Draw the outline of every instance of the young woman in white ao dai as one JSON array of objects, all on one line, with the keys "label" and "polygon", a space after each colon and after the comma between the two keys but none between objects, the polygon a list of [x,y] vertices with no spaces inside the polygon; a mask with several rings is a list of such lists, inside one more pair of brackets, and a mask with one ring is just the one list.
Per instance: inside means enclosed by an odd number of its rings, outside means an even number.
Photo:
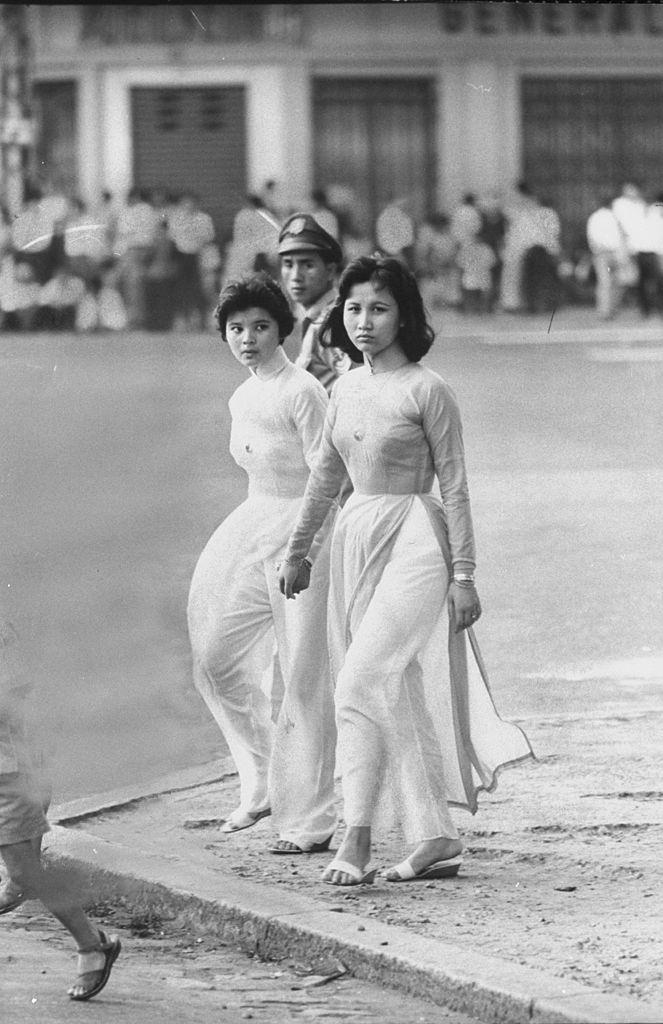
[{"label": "young woman in white ao dai", "polygon": [[[494,787],[498,767],[532,755],[523,731],[499,718],[480,672],[468,671],[464,632],[482,613],[474,582],[475,551],[458,404],[448,383],[418,361],[433,341],[414,276],[397,260],[366,256],[350,263],[341,277],[339,298],[327,322],[334,345],[351,343],[363,353],[365,365],[340,379],[330,400],[319,457],[311,474],[280,578],[281,591],[290,598],[297,569],[347,472],[354,491],[336,519],[332,541],[328,631],[334,680],[338,741],[337,760],[342,780],[346,833],[339,852],[322,877],[333,884],[350,885],[370,880],[371,828],[388,807],[415,848],[408,859],[385,873],[391,882],[437,874],[455,874],[463,847],[448,808],[453,804],[475,811],[477,791]],[[437,478],[440,497],[432,490]]]},{"label": "young woman in white ao dai", "polygon": [[[297,602],[287,608],[279,593],[276,570],[300,508],[307,480],[318,450],[328,400],[324,388],[311,374],[291,364],[280,345],[294,323],[286,298],[272,279],[258,277],[227,286],[217,308],[217,323],[234,356],[251,374],[229,400],[232,422],[230,451],[249,477],[248,498],[217,527],[197,562],[190,589],[188,615],[195,684],[220,727],[236,764],[240,780],[240,803],[223,828],[228,832],[249,827],[271,812],[279,838],[272,852],[293,853],[326,848],[336,825],[333,778],[335,741],[333,697],[326,640],[330,516],[311,545],[310,557],[316,567],[316,579]],[[274,633],[280,670],[272,678],[282,683],[283,693],[265,693],[261,682],[272,648],[266,641]],[[309,582],[310,567],[302,564],[295,589]]]}]

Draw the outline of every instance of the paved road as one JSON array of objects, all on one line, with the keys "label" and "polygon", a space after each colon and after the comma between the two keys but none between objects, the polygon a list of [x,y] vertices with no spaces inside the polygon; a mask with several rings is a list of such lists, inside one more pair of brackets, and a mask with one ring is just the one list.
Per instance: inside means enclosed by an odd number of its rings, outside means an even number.
[{"label": "paved road", "polygon": [[[3,549],[0,555],[3,593],[24,640],[27,670],[35,688],[35,718],[51,745],[56,801],[149,778],[185,765],[207,762],[225,749],[191,683],[184,614],[188,583],[198,554],[214,527],[244,495],[245,477],[229,458],[227,398],[243,377],[217,335],[202,336],[0,337],[0,413]],[[663,651],[663,623],[652,611],[662,599],[663,469],[661,465],[663,349],[651,340],[576,344],[510,344],[506,333],[486,345],[460,333],[438,340],[427,361],[450,381],[461,402],[480,562],[479,581],[485,616],[477,629],[501,712],[522,721],[556,709],[602,712],[607,703],[637,709],[661,683]]]},{"label": "paved road", "polygon": [[36,903],[9,924],[5,918],[0,929],[0,968],[2,975],[2,1024],[71,1024],[72,1019],[82,1017],[97,1024],[217,1024],[240,1024],[248,1019],[263,1024],[290,1024],[294,1021],[322,1021],[333,1024],[480,1024],[472,1018],[344,975],[333,979],[335,965],[331,960],[314,974],[290,960],[278,963],[261,962],[231,948],[216,946],[186,937],[134,938],[128,929],[117,929],[124,947],[105,990],[89,1004],[73,1005],[64,993],[73,979],[75,962],[69,942],[60,928],[39,914]]}]

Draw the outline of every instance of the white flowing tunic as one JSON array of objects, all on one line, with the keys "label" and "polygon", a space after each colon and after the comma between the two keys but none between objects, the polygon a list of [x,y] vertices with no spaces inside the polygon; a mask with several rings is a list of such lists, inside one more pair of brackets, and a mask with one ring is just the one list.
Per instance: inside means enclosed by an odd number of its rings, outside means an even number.
[{"label": "white flowing tunic", "polygon": [[[422,504],[450,572],[454,564],[475,565],[475,552],[459,409],[451,388],[438,374],[416,362],[395,370],[374,374],[365,366],[341,377],[332,392],[319,454],[308,483],[301,512],[287,549],[287,556],[306,557],[312,540],[348,472],[355,491],[337,517],[332,542],[328,632],[334,678],[338,678],[354,637],[370,605],[400,533],[416,503]],[[422,732],[435,728],[448,802],[475,811],[478,791],[494,789],[498,768],[533,755],[524,732],[499,717],[476,659],[467,664],[465,632],[454,633],[447,616],[442,616],[417,655],[423,675],[424,706],[420,710]],[[432,490],[437,477],[441,499]],[[469,630],[473,653],[477,642]],[[422,543],[429,544],[431,537],[422,535]],[[373,674],[378,675],[381,667],[375,664]]]},{"label": "white flowing tunic", "polygon": [[[325,389],[311,374],[293,365],[279,346],[270,362],[236,389],[229,402],[232,418],[230,450],[235,460],[248,474],[248,497],[218,526],[201,554],[193,574],[188,603],[188,623],[193,655],[194,682],[223,732],[240,774],[240,809],[254,814],[271,805],[272,819],[281,836],[306,848],[329,837],[336,825],[333,778],[335,739],[333,694],[325,639],[330,523],[325,523],[313,544],[312,557],[317,557],[315,582],[295,600],[287,603],[279,591],[277,567],[301,504],[309,472],[317,454],[327,403]],[[262,642],[275,636],[280,670],[271,678],[271,706],[261,682],[269,651]]]}]

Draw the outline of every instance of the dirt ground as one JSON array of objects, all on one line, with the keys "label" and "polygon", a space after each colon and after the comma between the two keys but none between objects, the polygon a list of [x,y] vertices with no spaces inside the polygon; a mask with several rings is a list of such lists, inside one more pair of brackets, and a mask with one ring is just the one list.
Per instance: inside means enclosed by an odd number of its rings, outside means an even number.
[{"label": "dirt ground", "polygon": [[[663,835],[663,793],[660,789],[660,740],[663,709],[660,699],[635,712],[615,704],[603,718],[560,715],[520,723],[526,730],[539,759],[504,772],[495,793],[482,796],[477,816],[456,815],[465,843],[465,861],[457,880],[391,884],[378,876],[375,886],[343,891],[320,882],[320,874],[330,855],[276,857],[267,852],[271,831],[269,819],[235,836],[221,835],[218,824],[236,804],[237,777],[143,801],[125,809],[82,821],[80,829],[119,842],[128,840],[145,850],[162,850],[268,886],[308,894],[326,906],[409,928],[412,932],[465,946],[470,958],[476,950],[605,991],[663,1006],[663,891],[660,852]],[[405,851],[397,834],[376,836],[373,862],[382,868],[401,859]],[[338,847],[340,829],[331,847]]]},{"label": "dirt ground", "polygon": [[[195,936],[166,922],[140,920],[123,909],[98,907],[96,918],[121,938],[122,951],[106,988],[83,1012],[97,1024],[210,1024],[236,1024],[247,1019],[264,1024],[290,1024],[294,1021],[324,1021],[328,1024],[478,1024],[478,1020],[352,977],[333,959],[312,968],[290,959],[271,964],[226,945]],[[0,931],[0,968],[2,972],[2,1024],[25,1024],[29,1020],[44,1024],[66,1024],[75,1012],[65,993],[76,971],[71,939],[52,917],[41,912],[39,903],[29,903],[3,922]]]}]

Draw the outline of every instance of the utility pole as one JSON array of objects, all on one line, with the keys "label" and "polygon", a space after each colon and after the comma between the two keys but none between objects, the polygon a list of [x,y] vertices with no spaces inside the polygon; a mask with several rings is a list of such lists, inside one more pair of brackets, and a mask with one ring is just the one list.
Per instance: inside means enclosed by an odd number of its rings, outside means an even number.
[{"label": "utility pole", "polygon": [[10,217],[16,217],[23,208],[24,187],[35,139],[35,130],[32,115],[31,91],[32,73],[32,51],[29,27],[29,5],[17,4],[0,4],[0,194]]}]

